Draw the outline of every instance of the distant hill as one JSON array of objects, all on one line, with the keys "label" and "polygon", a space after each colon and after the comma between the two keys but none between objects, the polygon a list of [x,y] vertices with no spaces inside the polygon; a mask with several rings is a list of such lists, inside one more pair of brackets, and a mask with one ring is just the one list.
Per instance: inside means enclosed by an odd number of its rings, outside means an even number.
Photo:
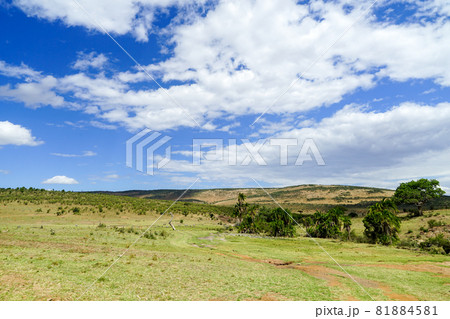
[{"label": "distant hill", "polygon": [[[188,190],[181,201],[202,203],[216,205],[231,206],[235,204],[238,194],[243,192],[247,197],[247,201],[250,203],[272,206],[276,205],[270,196],[281,205],[294,211],[302,210],[307,211],[325,208],[332,206],[341,205],[356,209],[366,207],[372,203],[393,195],[394,191],[392,190],[368,187],[347,186],[335,185],[300,185],[280,188],[267,188],[268,196],[262,189],[254,188],[220,189]],[[101,192],[110,194],[151,199],[170,200],[176,200],[183,192],[183,190],[132,190],[121,192]]]},{"label": "distant hill", "polygon": [[[261,188],[236,188],[214,189],[199,189],[187,191],[180,201],[225,206],[234,206],[239,193],[244,193],[247,197],[247,202],[254,204],[270,206],[277,206],[274,200],[284,208],[288,208],[293,211],[302,211],[309,212],[317,210],[325,210],[333,206],[341,205],[346,207],[352,211],[362,211],[375,202],[390,197],[394,194],[394,190],[378,188],[353,186],[335,185],[309,185],[302,185],[279,188],[265,188],[270,195],[269,197]],[[169,190],[134,190],[119,192],[97,192],[115,195],[162,200],[176,200],[185,190]],[[427,205],[427,209],[437,209],[450,208],[450,196],[443,196],[441,199],[434,200]],[[399,209],[413,209],[414,205],[402,205]]]}]

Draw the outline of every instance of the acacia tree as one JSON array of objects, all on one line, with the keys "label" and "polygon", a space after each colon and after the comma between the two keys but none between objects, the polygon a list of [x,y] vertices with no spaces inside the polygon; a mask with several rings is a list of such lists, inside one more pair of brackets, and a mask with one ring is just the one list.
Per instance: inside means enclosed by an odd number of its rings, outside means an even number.
[{"label": "acacia tree", "polygon": [[365,229],[364,233],[369,240],[373,243],[380,243],[384,245],[388,245],[398,240],[398,233],[400,229],[400,219],[396,215],[398,210],[394,202],[390,200],[383,199],[382,201],[370,206],[368,214],[364,217],[363,222]]},{"label": "acacia tree", "polygon": [[421,216],[423,215],[423,205],[430,201],[432,199],[441,197],[445,193],[440,187],[439,182],[435,179],[430,180],[426,179],[421,179],[414,181],[415,180],[405,183],[401,183],[395,192],[393,199],[398,203],[407,203],[416,205],[418,211],[418,215]]}]

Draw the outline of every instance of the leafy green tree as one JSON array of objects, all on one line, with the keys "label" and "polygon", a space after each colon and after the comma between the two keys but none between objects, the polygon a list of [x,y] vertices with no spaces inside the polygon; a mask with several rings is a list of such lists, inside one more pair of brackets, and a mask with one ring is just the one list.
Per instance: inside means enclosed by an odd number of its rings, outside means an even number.
[{"label": "leafy green tree", "polygon": [[245,200],[246,198],[245,194],[241,193],[239,193],[237,202],[235,205],[233,212],[233,217],[236,217],[238,220],[239,225],[242,221],[244,216],[246,216],[247,212],[248,204]]},{"label": "leafy green tree", "polygon": [[426,179],[421,179],[414,181],[415,180],[405,183],[401,183],[394,193],[393,199],[398,203],[407,203],[416,205],[418,212],[419,216],[423,215],[423,205],[430,201],[432,199],[441,197],[445,193],[440,187],[439,182],[435,179],[430,180]]},{"label": "leafy green tree", "polygon": [[313,225],[306,230],[310,235],[314,237],[325,238],[334,238],[338,237],[341,233],[343,225],[350,233],[351,220],[345,215],[345,208],[337,206],[331,209],[324,213],[317,211],[312,217],[313,221]]},{"label": "leafy green tree", "polygon": [[270,236],[277,237],[293,237],[296,232],[295,226],[293,221],[288,214],[291,214],[289,210],[284,211],[282,208],[274,208],[274,209],[252,205],[247,207],[246,214],[242,217],[242,221],[236,226],[239,232],[244,233],[264,233]]},{"label": "leafy green tree", "polygon": [[342,219],[343,225],[343,227],[347,236],[347,240],[350,240],[351,238],[351,227],[352,223],[350,217],[348,216],[342,216],[341,221]]},{"label": "leafy green tree", "polygon": [[249,205],[247,212],[245,216],[243,216],[242,221],[237,227],[238,231],[242,233],[259,233],[263,231],[263,228],[260,222],[260,218],[258,218],[259,208],[259,206],[255,205],[251,205],[250,207]]},{"label": "leafy green tree", "polygon": [[398,211],[395,203],[391,200],[382,199],[382,201],[370,206],[368,214],[364,217],[363,222],[365,228],[364,233],[371,243],[380,243],[384,245],[389,245],[398,240],[398,233],[400,229],[400,219],[395,215]]},{"label": "leafy green tree", "polygon": [[276,237],[280,236],[285,237],[293,237],[296,232],[293,221],[288,214],[292,213],[288,210],[284,211],[284,210],[278,207],[271,210],[267,216],[266,220],[268,224],[269,235]]}]

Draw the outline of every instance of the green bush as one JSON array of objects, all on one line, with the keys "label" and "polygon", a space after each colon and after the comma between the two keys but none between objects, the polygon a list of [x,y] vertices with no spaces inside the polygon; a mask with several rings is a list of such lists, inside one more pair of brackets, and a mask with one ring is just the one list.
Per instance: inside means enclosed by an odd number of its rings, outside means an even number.
[{"label": "green bush", "polygon": [[446,223],[441,221],[437,221],[433,219],[427,222],[430,229],[431,228],[441,226],[445,226],[446,224]]},{"label": "green bush", "polygon": [[154,235],[151,231],[147,231],[144,235],[143,237],[149,239],[155,240],[156,238],[155,233]]},{"label": "green bush", "polygon": [[434,237],[429,238],[425,241],[420,243],[420,248],[429,251],[433,253],[445,254],[449,254],[450,252],[450,239],[446,238],[445,239],[443,234],[439,234]]},{"label": "green bush", "polygon": [[294,222],[290,216],[291,212],[288,210],[285,211],[280,208],[273,208],[273,209],[257,206],[247,207],[245,215],[242,216],[242,221],[237,226],[238,231],[242,233],[260,233],[275,237],[292,237],[296,235],[296,230],[294,226]]},{"label": "green bush", "polygon": [[343,227],[348,239],[350,236],[350,231],[351,221],[349,217],[345,215],[345,208],[341,207],[336,207],[331,209],[326,212],[321,212],[317,211],[312,217],[313,223],[307,230],[308,234],[313,237],[326,238],[337,238],[342,236]]},{"label": "green bush", "polygon": [[388,245],[398,241],[398,233],[400,229],[400,219],[395,215],[398,211],[396,206],[391,200],[384,200],[369,207],[369,213],[363,218],[363,223],[365,227],[364,233],[371,243],[379,243],[384,245]]}]

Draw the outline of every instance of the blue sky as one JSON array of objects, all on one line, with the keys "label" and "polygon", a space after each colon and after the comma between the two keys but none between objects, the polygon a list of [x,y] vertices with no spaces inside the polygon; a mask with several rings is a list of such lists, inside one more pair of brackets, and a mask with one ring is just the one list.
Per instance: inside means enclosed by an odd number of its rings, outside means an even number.
[{"label": "blue sky", "polygon": [[[31,187],[73,190],[107,190],[185,188],[197,180],[193,188],[226,187],[257,187],[253,179],[266,186],[309,184],[343,184],[395,188],[400,182],[424,177],[438,179],[445,190],[450,190],[450,59],[450,4],[443,0],[417,1],[402,0],[370,1],[256,1],[150,0],[134,1],[72,0],[15,0],[0,2],[0,176],[0,187]],[[155,165],[163,158],[167,147],[171,147],[171,160],[151,176],[126,165],[126,141],[146,127],[172,139],[156,151]],[[201,165],[193,165],[193,138],[222,140],[221,158],[214,157],[215,150],[205,144],[201,149]],[[306,150],[310,157],[301,165],[294,165],[306,139],[312,139],[326,165],[319,165],[314,150]],[[288,147],[287,165],[280,165],[280,148],[272,146],[270,140],[299,142]],[[266,164],[262,166],[248,149],[259,141],[265,144],[257,151]],[[236,141],[236,165],[230,165],[230,140]],[[105,30],[138,62],[139,66],[107,35]]]}]

